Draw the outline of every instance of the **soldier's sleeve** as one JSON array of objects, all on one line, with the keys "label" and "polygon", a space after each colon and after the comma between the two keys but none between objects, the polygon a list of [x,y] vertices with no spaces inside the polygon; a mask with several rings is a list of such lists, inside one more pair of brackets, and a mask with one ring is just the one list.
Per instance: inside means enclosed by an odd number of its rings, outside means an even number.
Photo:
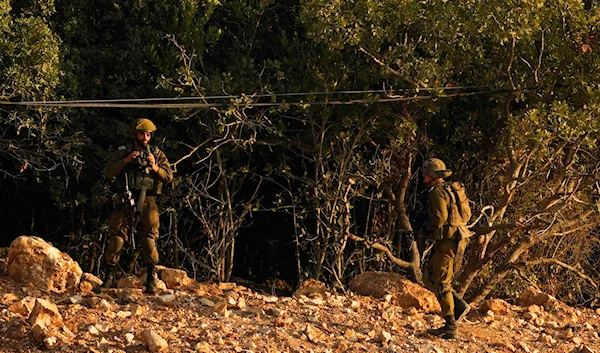
[{"label": "soldier's sleeve", "polygon": [[169,162],[166,156],[162,151],[158,150],[156,158],[157,163],[159,170],[155,173],[158,179],[165,184],[170,183],[173,179],[173,172]]},{"label": "soldier's sleeve", "polygon": [[444,190],[441,188],[437,188],[428,193],[428,208],[429,220],[425,226],[425,230],[428,237],[435,239],[443,239],[443,226],[446,222],[448,217],[448,202],[444,195]]},{"label": "soldier's sleeve", "polygon": [[122,150],[118,148],[113,154],[110,159],[107,163],[105,169],[105,173],[107,178],[111,179],[116,176],[120,174],[120,173],[126,165],[124,161],[124,154]]}]

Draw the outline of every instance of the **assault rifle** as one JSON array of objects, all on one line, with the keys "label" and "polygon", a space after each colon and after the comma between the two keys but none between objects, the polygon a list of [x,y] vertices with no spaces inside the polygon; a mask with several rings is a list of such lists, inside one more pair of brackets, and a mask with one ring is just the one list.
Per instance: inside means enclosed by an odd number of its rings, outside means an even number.
[{"label": "assault rifle", "polygon": [[129,179],[126,171],[125,174],[125,187],[124,198],[125,204],[129,205],[133,211],[133,217],[129,236],[131,241],[132,249],[135,250],[135,239],[137,228],[137,224],[140,219],[136,216],[137,212],[135,200],[133,199],[133,195],[129,187]]},{"label": "assault rifle", "polygon": [[137,203],[135,201],[132,193],[129,187],[129,179],[126,171],[125,176],[125,191],[124,195],[128,205],[133,209],[130,233],[132,248],[134,250],[136,249],[135,242],[135,238],[137,234],[137,227],[142,215],[144,202],[145,200],[147,189],[153,186],[153,180],[150,176],[150,167],[148,166],[147,159],[148,155],[151,154],[150,147],[148,144],[146,151],[141,151],[137,158],[137,162],[139,166],[143,171],[143,176],[141,188]]}]

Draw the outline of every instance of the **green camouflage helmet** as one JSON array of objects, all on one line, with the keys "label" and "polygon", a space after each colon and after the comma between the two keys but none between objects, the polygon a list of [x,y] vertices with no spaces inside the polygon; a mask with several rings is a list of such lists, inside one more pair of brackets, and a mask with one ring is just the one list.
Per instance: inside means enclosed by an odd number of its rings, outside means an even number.
[{"label": "green camouflage helmet", "polygon": [[132,122],[131,129],[132,133],[139,132],[155,132],[157,129],[156,125],[150,120],[145,118],[140,118],[138,119],[137,119]]},{"label": "green camouflage helmet", "polygon": [[421,168],[422,174],[428,175],[434,178],[444,178],[448,177],[452,174],[451,170],[447,169],[445,163],[441,160],[437,158],[430,158],[425,160]]}]

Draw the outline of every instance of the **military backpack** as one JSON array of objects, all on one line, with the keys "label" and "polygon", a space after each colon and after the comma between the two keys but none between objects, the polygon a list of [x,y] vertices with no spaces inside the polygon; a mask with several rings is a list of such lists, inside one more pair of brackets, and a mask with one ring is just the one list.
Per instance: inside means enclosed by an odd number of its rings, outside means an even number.
[{"label": "military backpack", "polygon": [[472,213],[464,185],[458,182],[454,182],[452,183],[445,183],[444,188],[448,194],[451,201],[449,205],[448,224],[453,227],[457,227],[458,239],[458,244],[454,264],[454,271],[458,272],[462,266],[462,262],[466,248],[471,237],[474,233],[466,227],[472,215]]}]

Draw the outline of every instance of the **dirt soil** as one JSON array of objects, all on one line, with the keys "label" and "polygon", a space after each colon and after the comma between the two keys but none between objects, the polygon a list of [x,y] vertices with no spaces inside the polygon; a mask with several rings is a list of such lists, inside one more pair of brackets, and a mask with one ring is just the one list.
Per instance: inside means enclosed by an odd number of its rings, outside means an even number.
[{"label": "dirt soil", "polygon": [[[404,352],[434,353],[447,352],[600,352],[598,333],[600,326],[599,314],[591,309],[572,309],[569,315],[542,310],[533,318],[529,309],[511,305],[508,314],[480,313],[475,309],[459,324],[459,338],[444,340],[426,334],[428,328],[441,326],[443,322],[439,315],[398,308],[392,301],[359,296],[350,293],[342,295],[328,293],[296,297],[278,297],[253,291],[233,283],[195,283],[184,290],[171,290],[155,295],[145,295],[138,289],[131,290],[111,289],[98,294],[90,293],[85,296],[47,294],[20,285],[4,274],[0,274],[0,353],[53,351],[68,352],[150,352],[149,344],[143,340],[141,333],[147,327],[163,338],[169,346],[161,351],[169,353],[190,352]],[[56,304],[67,328],[76,335],[73,339],[49,349],[35,342],[27,320],[8,309],[10,305],[28,296],[47,299]]]}]

